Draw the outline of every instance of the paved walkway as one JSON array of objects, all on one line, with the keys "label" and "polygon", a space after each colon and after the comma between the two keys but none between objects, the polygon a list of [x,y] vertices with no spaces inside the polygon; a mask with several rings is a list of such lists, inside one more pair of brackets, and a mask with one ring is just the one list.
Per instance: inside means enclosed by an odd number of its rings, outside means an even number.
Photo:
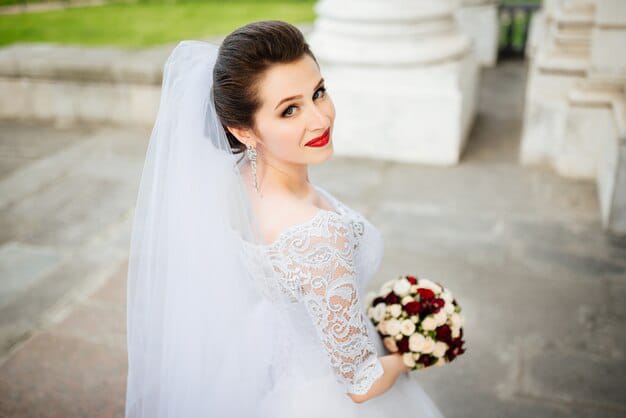
[{"label": "paved walkway", "polygon": [[[443,281],[459,296],[466,316],[467,353],[448,366],[419,372],[414,375],[448,417],[626,417],[625,385],[626,239],[613,239],[602,233],[594,184],[560,178],[547,169],[519,166],[517,159],[525,69],[521,64],[509,63],[484,72],[479,116],[461,165],[450,169],[335,157],[325,165],[311,167],[311,177],[378,225],[385,237],[385,256],[375,284],[404,271]],[[64,129],[4,122],[0,124],[0,386],[0,417],[123,417],[126,372],[125,321],[126,273],[130,223],[149,130],[124,130],[102,127]]]}]

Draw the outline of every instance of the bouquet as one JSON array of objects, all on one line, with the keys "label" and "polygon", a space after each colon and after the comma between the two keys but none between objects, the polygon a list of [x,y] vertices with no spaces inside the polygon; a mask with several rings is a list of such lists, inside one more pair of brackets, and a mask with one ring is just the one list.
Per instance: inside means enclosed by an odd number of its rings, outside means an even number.
[{"label": "bouquet", "polygon": [[385,347],[391,352],[400,352],[404,363],[411,371],[433,365],[440,366],[449,362],[465,351],[463,337],[464,318],[460,315],[461,309],[449,290],[439,284],[424,278],[419,279],[413,276],[399,276],[398,278],[384,283],[378,293],[369,291],[367,301],[367,314],[381,336]]}]

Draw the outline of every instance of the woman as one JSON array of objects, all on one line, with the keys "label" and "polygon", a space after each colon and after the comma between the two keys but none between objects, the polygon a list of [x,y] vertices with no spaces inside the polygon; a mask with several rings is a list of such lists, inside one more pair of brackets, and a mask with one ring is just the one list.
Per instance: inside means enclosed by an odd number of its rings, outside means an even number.
[{"label": "woman", "polygon": [[182,41],[165,64],[161,102],[147,154],[134,221],[128,277],[128,338],[129,364],[126,417],[400,417],[442,417],[437,408],[410,375],[399,354],[386,354],[377,332],[365,316],[362,296],[383,255],[382,235],[366,219],[324,189],[309,182],[307,165],[325,162],[332,154],[332,130],[336,112],[315,58],[298,28],[281,21],[258,21],[240,28],[228,35],[220,47],[199,41]]}]

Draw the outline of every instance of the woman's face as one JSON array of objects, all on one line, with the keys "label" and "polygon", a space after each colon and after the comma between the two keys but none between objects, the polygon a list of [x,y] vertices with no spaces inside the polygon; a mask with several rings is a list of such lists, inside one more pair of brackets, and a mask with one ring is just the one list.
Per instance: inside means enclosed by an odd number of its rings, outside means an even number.
[{"label": "woman's face", "polygon": [[[326,91],[318,66],[310,56],[305,54],[301,59],[289,64],[275,64],[264,75],[260,82],[259,92],[262,104],[255,116],[257,136],[254,137],[260,157],[276,162],[302,164],[316,164],[324,161],[332,155],[332,131],[335,115],[335,110],[332,100]],[[318,147],[305,145],[310,141],[328,132],[328,142]]]}]

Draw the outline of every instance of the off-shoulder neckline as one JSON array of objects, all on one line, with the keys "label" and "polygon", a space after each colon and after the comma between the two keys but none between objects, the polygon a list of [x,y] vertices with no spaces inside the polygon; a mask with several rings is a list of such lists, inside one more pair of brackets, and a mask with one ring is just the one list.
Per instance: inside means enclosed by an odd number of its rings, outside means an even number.
[{"label": "off-shoulder neckline", "polygon": [[276,246],[279,244],[291,234],[295,233],[308,227],[322,217],[327,216],[331,217],[333,216],[342,218],[345,213],[343,205],[332,195],[320,186],[310,183],[327,198],[327,201],[333,210],[323,208],[319,208],[313,216],[306,221],[287,227],[281,231],[271,243],[248,243],[254,246],[264,248],[271,248]]}]

